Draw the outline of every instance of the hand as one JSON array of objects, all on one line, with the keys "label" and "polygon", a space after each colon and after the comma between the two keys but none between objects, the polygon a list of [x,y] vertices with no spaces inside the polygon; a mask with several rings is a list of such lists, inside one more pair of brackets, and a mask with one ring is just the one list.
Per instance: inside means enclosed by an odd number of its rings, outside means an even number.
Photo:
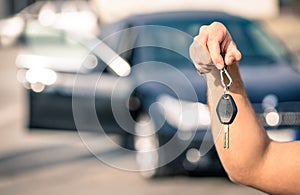
[{"label": "hand", "polygon": [[[230,34],[226,28],[222,23],[218,22],[214,22],[208,26],[204,25],[200,27],[199,34],[195,37],[190,49],[190,55],[199,73],[203,74],[211,71],[213,64],[219,69],[223,69],[225,65],[230,65],[235,62],[240,60],[242,56],[240,52],[233,41]],[[221,53],[225,53],[225,59],[223,59]]]}]

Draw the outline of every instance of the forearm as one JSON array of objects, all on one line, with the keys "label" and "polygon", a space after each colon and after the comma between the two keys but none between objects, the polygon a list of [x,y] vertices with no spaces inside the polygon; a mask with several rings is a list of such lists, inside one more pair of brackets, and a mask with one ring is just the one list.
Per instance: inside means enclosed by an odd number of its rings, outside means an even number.
[{"label": "forearm", "polygon": [[262,162],[268,147],[270,141],[265,131],[259,122],[255,114],[247,97],[241,77],[239,73],[239,69],[237,64],[234,64],[228,67],[228,71],[233,80],[233,84],[230,88],[230,93],[234,99],[238,109],[237,115],[233,123],[229,125],[229,149],[224,149],[224,134],[223,127],[216,114],[216,107],[218,102],[224,91],[220,81],[220,76],[219,71],[215,67],[207,76],[208,94],[208,98],[212,119],[212,127],[216,148],[223,165],[229,176],[236,180],[245,184],[249,184],[249,180],[257,174],[258,168],[258,162]]},{"label": "forearm", "polygon": [[[224,167],[231,179],[243,184],[251,186],[271,194],[300,194],[300,187],[299,183],[300,179],[300,160],[299,156],[300,146],[300,142],[281,143],[270,140],[264,129],[260,124],[252,107],[247,97],[239,71],[238,65],[233,62],[238,62],[241,58],[241,54],[237,48],[225,26],[217,21],[209,25],[200,27],[199,33],[190,48],[190,55],[197,70],[201,74],[206,73],[207,77],[208,93],[208,100],[211,112],[212,126],[212,130],[217,151]],[[220,123],[216,113],[216,108],[219,100],[224,92],[220,80],[220,74],[216,67],[220,69],[227,65],[229,73],[233,80],[233,84],[230,87],[230,93],[235,101],[238,109],[237,115],[233,123],[229,125],[229,149],[224,148],[224,127]],[[225,56],[219,55],[225,52]]]}]

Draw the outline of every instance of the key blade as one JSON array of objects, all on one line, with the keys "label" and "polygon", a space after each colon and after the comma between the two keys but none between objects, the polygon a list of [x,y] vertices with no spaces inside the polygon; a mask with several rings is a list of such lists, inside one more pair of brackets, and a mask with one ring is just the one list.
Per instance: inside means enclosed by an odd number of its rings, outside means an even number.
[{"label": "key blade", "polygon": [[224,125],[224,147],[225,149],[229,149],[229,126],[228,125]]}]

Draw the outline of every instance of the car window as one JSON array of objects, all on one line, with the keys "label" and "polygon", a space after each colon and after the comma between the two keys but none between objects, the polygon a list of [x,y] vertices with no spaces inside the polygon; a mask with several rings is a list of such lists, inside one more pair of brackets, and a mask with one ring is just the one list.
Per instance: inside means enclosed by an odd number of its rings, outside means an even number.
[{"label": "car window", "polygon": [[[285,61],[287,58],[287,51],[279,44],[257,24],[254,22],[250,22],[242,20],[225,20],[220,22],[225,24],[231,33],[238,47],[243,55],[243,58],[240,64],[243,65],[256,65],[254,64],[263,65],[274,64],[281,61]],[[171,64],[175,66],[186,66],[182,63],[183,57],[173,50],[187,52],[189,48],[190,42],[179,33],[170,33],[167,31],[158,31],[156,30],[150,31],[148,29],[140,33],[137,42],[144,42],[146,41],[160,46],[162,43],[172,50],[154,47],[145,47],[136,49],[135,54],[135,63],[139,63],[143,61],[148,61],[150,60],[159,61]],[[200,26],[211,23],[213,21],[174,21],[160,22],[155,24],[174,28],[189,34],[192,37],[198,34]]]},{"label": "car window", "polygon": [[134,48],[133,57],[133,64],[135,64],[147,61],[157,61],[181,67],[192,66],[191,63],[183,62],[189,60],[187,57],[189,56],[189,47],[192,42],[193,38],[185,33],[188,27],[185,26],[181,29],[183,26],[159,25],[152,27],[146,27],[143,29],[141,29],[139,35],[136,40],[136,48]]},{"label": "car window", "polygon": [[242,58],[241,64],[247,64],[251,65],[260,64],[273,64],[277,62],[284,61],[287,57],[287,53],[285,49],[273,38],[262,29],[258,24],[250,22],[242,22],[237,24],[233,23],[227,23],[227,26],[231,33],[233,38],[237,45],[243,55],[243,60]]}]

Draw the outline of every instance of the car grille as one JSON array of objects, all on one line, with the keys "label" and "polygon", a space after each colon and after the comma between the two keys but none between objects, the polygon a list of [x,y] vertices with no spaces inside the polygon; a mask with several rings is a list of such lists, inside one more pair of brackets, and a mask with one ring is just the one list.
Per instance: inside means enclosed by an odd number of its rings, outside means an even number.
[{"label": "car grille", "polygon": [[[275,126],[300,126],[300,112],[280,112],[278,113],[279,117],[279,123]],[[258,114],[258,117],[262,125],[266,127],[271,126],[267,123],[266,118],[266,114],[264,113],[262,114]]]}]

